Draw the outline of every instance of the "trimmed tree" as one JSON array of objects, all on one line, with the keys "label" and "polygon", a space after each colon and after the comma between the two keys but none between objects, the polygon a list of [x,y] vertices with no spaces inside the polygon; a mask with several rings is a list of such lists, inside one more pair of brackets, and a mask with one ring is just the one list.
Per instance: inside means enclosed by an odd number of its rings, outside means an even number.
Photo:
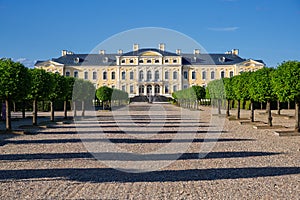
[{"label": "trimmed tree", "polygon": [[274,69],[265,67],[254,72],[253,76],[252,87],[252,91],[251,96],[253,100],[260,102],[267,102],[266,111],[268,115],[268,125],[272,127],[272,120],[271,105],[271,101],[275,100],[276,99],[275,95],[273,91],[273,86],[271,82],[272,75],[274,71]]},{"label": "trimmed tree", "polygon": [[65,81],[64,82],[65,91],[64,98],[64,119],[67,119],[68,118],[67,107],[68,102],[72,99],[73,87],[75,80],[75,78],[73,77],[64,76]]},{"label": "trimmed tree", "polygon": [[0,59],[0,97],[5,100],[6,110],[6,129],[7,131],[11,130],[11,110],[10,105],[12,100],[23,100],[26,96],[28,92],[30,84],[30,77],[28,73],[28,69],[25,66],[18,62],[14,62],[10,59],[7,59],[3,58],[5,59]]},{"label": "trimmed tree", "polygon": [[300,62],[298,61],[287,61],[279,65],[275,71],[274,75],[272,79],[273,84],[272,85],[274,88],[274,92],[280,101],[285,102],[294,100],[295,102],[295,116],[296,120],[295,125],[295,131],[300,132],[300,80],[299,82],[300,76]]},{"label": "trimmed tree", "polygon": [[217,79],[219,80],[214,80],[210,82],[209,82],[207,86],[210,98],[217,102],[218,114],[221,114],[221,103],[225,98],[225,89],[224,84],[222,79]]},{"label": "trimmed tree", "polygon": [[226,110],[226,117],[229,117],[230,115],[230,103],[232,99],[233,101],[235,97],[234,94],[232,83],[232,79],[230,78],[223,78],[223,81],[225,89],[225,97],[227,101]]},{"label": "trimmed tree", "polygon": [[42,69],[35,69],[37,68],[29,70],[31,77],[32,82],[31,87],[30,93],[29,94],[29,98],[33,100],[33,120],[32,124],[35,125],[37,125],[37,111],[38,113],[37,102],[40,100],[42,100],[48,97],[52,89],[53,85],[52,77],[51,74]]},{"label": "trimmed tree", "polygon": [[96,91],[96,97],[101,101],[102,101],[103,110],[105,109],[105,105],[104,102],[112,101],[111,100],[113,92],[113,89],[106,86],[103,86],[99,88]]}]

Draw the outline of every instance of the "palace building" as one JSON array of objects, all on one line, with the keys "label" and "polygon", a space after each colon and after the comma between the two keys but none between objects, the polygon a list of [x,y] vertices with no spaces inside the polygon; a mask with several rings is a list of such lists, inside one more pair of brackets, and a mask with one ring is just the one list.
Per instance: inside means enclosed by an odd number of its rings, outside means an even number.
[{"label": "palace building", "polygon": [[159,44],[159,48],[139,48],[139,44],[134,44],[132,51],[124,53],[121,49],[116,53],[107,53],[101,49],[98,54],[78,54],[64,50],[63,49],[61,57],[45,61],[37,61],[34,67],[44,69],[49,72],[58,73],[65,76],[71,76],[84,79],[89,80],[94,84],[96,88],[106,85],[106,86],[119,89],[128,92],[129,97],[148,95],[160,95],[170,97],[173,92],[190,87],[194,85],[206,86],[208,82],[217,79],[234,76],[246,71],[254,71],[266,66],[262,60],[245,59],[238,56],[239,52],[237,49],[223,53],[202,53],[199,49],[195,49],[192,53],[183,53],[179,48],[174,52],[165,51],[165,44]]}]

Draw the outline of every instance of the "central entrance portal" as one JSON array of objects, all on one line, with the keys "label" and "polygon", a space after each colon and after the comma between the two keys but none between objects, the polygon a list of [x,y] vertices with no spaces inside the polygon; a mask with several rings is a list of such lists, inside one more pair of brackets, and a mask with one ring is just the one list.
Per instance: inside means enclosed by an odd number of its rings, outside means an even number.
[{"label": "central entrance portal", "polygon": [[148,96],[152,95],[152,85],[147,85],[147,94]]}]

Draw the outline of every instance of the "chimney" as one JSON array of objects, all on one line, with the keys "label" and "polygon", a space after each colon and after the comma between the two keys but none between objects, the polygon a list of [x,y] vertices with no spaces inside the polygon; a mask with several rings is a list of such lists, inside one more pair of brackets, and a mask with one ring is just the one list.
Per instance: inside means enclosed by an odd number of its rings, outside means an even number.
[{"label": "chimney", "polygon": [[194,54],[200,54],[200,49],[194,49]]},{"label": "chimney", "polygon": [[160,43],[159,46],[159,50],[164,51],[165,51],[165,44],[164,43]]},{"label": "chimney", "polygon": [[60,55],[64,56],[67,55],[67,50],[62,50],[62,54]]},{"label": "chimney", "polygon": [[139,49],[139,44],[133,44],[133,51],[138,51]]},{"label": "chimney", "polygon": [[181,53],[181,49],[176,49],[176,54],[180,55]]},{"label": "chimney", "polygon": [[239,54],[239,50],[238,49],[234,49],[231,51],[233,55],[238,55]]},{"label": "chimney", "polygon": [[99,54],[104,55],[105,54],[105,50],[99,50]]},{"label": "chimney", "polygon": [[121,49],[119,49],[118,52],[119,55],[123,54],[123,50]]}]

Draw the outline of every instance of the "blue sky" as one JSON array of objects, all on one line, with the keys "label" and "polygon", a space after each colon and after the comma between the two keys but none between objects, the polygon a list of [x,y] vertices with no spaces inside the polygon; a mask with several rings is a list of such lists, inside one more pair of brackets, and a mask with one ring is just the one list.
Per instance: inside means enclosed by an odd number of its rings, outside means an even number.
[{"label": "blue sky", "polygon": [[[194,39],[210,53],[221,53],[236,48],[240,50],[240,56],[246,58],[263,59],[268,66],[275,66],[285,60],[300,60],[300,0],[211,0],[177,1],[159,0],[143,1],[139,0],[123,1],[112,0],[108,1],[92,0],[81,1],[75,0],[28,0],[24,1],[16,0],[0,0],[0,57],[8,57],[16,60],[21,59],[29,65],[33,60],[45,60],[55,57],[59,57],[63,48],[78,53],[87,53],[100,43],[111,36],[130,29],[145,27],[159,27],[176,30]],[[157,48],[157,43],[152,45]],[[176,49],[167,49],[174,51]]]}]

